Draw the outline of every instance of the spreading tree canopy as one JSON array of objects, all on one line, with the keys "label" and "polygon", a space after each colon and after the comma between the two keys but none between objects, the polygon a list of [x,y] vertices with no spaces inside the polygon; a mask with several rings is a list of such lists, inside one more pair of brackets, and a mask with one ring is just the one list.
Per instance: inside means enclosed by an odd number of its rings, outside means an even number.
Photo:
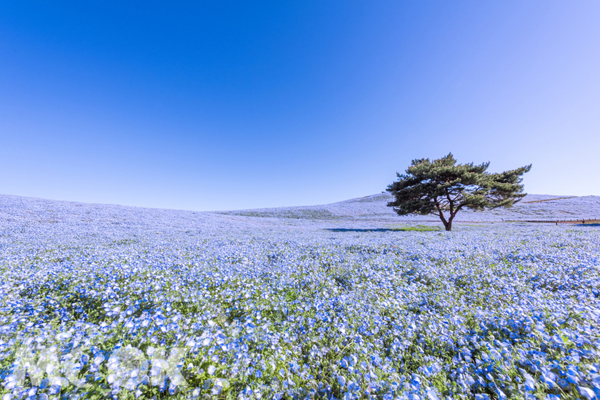
[{"label": "spreading tree canopy", "polygon": [[486,172],[489,162],[480,165],[468,164],[457,164],[454,155],[450,154],[432,162],[428,159],[417,159],[412,161],[405,174],[397,174],[398,180],[387,187],[387,191],[393,195],[395,200],[388,203],[399,215],[418,214],[424,215],[431,214],[438,216],[443,223],[447,231],[451,231],[453,219],[461,209],[482,210],[501,207],[510,207],[526,195],[523,191],[522,175],[531,169],[531,165],[499,173],[490,173]]}]

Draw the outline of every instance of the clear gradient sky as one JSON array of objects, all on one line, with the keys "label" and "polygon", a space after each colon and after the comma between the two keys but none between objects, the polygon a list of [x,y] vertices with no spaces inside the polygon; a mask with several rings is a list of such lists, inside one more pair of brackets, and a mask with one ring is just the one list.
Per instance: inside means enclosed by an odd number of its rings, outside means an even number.
[{"label": "clear gradient sky", "polygon": [[438,158],[452,152],[460,162],[489,162],[492,173],[533,163],[523,182],[528,193],[566,195],[600,195],[600,0],[556,1],[216,1],[38,1],[16,0],[0,2],[0,193],[52,199],[195,210],[216,210],[320,204],[382,192],[415,158]]}]

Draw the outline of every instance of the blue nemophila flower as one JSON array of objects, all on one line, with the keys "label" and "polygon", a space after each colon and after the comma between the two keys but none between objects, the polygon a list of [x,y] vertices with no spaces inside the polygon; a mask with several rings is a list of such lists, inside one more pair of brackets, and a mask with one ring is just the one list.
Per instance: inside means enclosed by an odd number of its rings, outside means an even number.
[{"label": "blue nemophila flower", "polygon": [[[323,396],[330,398],[384,397],[389,398],[502,398],[539,395],[578,398],[597,395],[600,330],[595,322],[600,318],[599,235],[597,230],[503,226],[470,228],[447,235],[434,232],[360,232],[350,235],[324,230],[318,221],[290,220],[289,231],[273,230],[275,221],[250,217],[106,207],[64,206],[61,212],[67,222],[54,224],[26,223],[27,215],[2,227],[11,234],[0,236],[0,351],[2,394],[22,398],[35,388],[37,397],[78,394],[86,390],[107,390],[115,395],[133,395],[137,398],[220,396],[255,398]],[[0,207],[13,215],[21,215],[24,206],[8,202]],[[33,201],[24,207],[36,207],[36,215],[44,215],[47,203]],[[75,234],[65,240],[66,230]]]}]

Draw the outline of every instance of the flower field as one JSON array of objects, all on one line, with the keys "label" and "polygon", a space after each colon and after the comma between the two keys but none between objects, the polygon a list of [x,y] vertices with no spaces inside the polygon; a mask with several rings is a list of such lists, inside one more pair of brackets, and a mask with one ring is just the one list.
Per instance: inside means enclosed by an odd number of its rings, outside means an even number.
[{"label": "flower field", "polygon": [[340,220],[296,220],[54,202],[3,196],[0,211],[0,390],[3,399],[113,398],[330,399],[586,399],[600,398],[600,227],[540,226],[521,224],[457,225],[454,232],[376,229],[379,222]]}]

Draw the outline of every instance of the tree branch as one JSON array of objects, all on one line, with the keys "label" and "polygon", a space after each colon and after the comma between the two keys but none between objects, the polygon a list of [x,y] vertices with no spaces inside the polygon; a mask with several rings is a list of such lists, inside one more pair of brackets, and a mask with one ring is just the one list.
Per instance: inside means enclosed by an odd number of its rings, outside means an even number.
[{"label": "tree branch", "polygon": [[452,218],[455,215],[454,210],[454,203],[452,199],[451,200],[450,195],[447,188],[446,191],[446,196],[448,200],[450,209],[450,214]]},{"label": "tree branch", "polygon": [[446,227],[448,222],[445,217],[438,201],[437,198],[434,198],[434,203],[437,209],[438,209],[439,215],[438,215],[444,224]]}]

